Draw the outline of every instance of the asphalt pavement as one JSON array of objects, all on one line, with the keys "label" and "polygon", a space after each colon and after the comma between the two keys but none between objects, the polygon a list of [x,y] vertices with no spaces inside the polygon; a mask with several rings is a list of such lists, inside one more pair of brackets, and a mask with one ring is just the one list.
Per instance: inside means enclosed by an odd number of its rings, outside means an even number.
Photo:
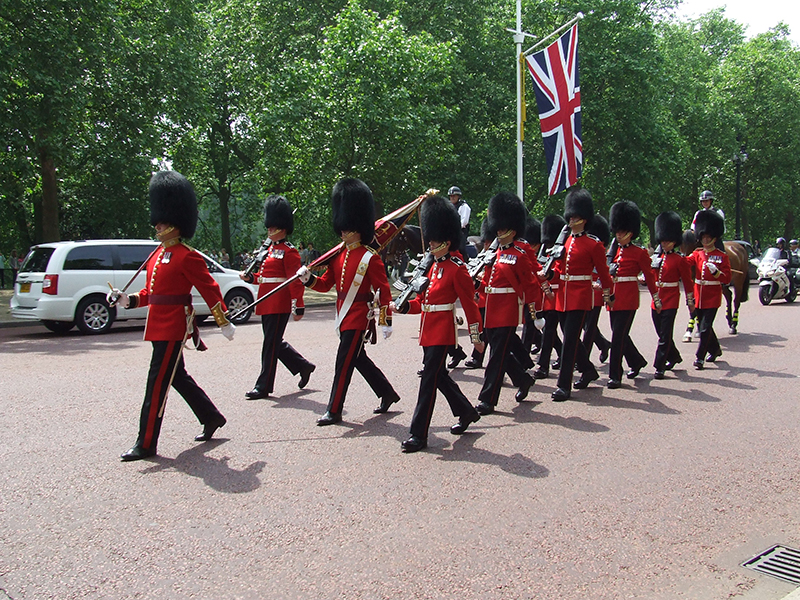
[{"label": "asphalt pavement", "polygon": [[[663,381],[653,380],[651,366],[617,390],[606,390],[607,365],[600,367],[601,380],[563,404],[550,401],[555,379],[536,382],[527,402],[515,403],[513,387],[504,387],[497,413],[483,418],[460,437],[448,433],[455,420],[442,397],[436,404],[428,449],[408,456],[400,452],[415,404],[422,353],[417,343],[418,316],[396,316],[393,336],[367,349],[403,397],[385,416],[371,413],[378,402],[359,375],[354,375],[341,425],[316,427],[329,396],[336,342],[331,305],[322,303],[288,326],[285,339],[318,366],[306,390],[297,389],[297,379],[279,365],[274,399],[245,401],[258,373],[262,335],[257,320],[240,327],[230,343],[210,323],[201,328],[208,352],[186,351],[187,368],[229,420],[210,443],[192,442],[201,427],[176,391],[169,395],[157,458],[124,464],[117,457],[134,442],[150,353],[139,322],[119,323],[103,336],[55,335],[35,325],[0,329],[0,385],[4,406],[0,443],[0,594],[15,600],[129,598],[537,599],[770,600],[784,597],[798,587],[740,566],[775,543],[800,548],[800,463],[797,342],[800,331],[800,305],[760,306],[754,293],[741,310],[739,335],[729,335],[721,314],[715,324],[725,354],[702,372],[690,367],[695,345],[678,343],[684,362]],[[649,360],[656,346],[648,309],[640,309],[632,337]],[[453,376],[470,399],[476,399],[483,372],[457,369]],[[686,320],[681,314],[675,330],[679,337]]]}]

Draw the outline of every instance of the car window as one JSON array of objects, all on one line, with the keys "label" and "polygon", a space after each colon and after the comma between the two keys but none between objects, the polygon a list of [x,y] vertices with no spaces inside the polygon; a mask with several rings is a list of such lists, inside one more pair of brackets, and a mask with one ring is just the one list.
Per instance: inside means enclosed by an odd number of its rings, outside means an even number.
[{"label": "car window", "polygon": [[117,246],[120,263],[119,269],[136,271],[147,259],[157,246],[156,244],[151,245],[121,245]]},{"label": "car window", "polygon": [[89,245],[91,246],[78,246],[69,251],[64,263],[64,270],[113,270],[113,260],[111,246]]},{"label": "car window", "polygon": [[46,272],[48,263],[55,249],[50,247],[43,247],[39,248],[33,248],[26,257],[20,268],[20,273],[31,272],[41,273]]}]

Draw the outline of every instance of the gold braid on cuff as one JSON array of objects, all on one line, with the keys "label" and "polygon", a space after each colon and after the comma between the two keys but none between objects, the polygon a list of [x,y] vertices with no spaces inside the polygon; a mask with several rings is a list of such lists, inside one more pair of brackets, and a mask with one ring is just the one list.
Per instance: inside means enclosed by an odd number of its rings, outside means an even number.
[{"label": "gold braid on cuff", "polygon": [[470,339],[471,343],[476,344],[481,342],[481,335],[479,331],[479,327],[478,323],[474,323],[469,325],[469,329]]},{"label": "gold braid on cuff", "polygon": [[215,306],[211,308],[211,312],[215,320],[216,324],[220,327],[222,327],[230,323],[225,312],[222,308],[220,301]]},{"label": "gold braid on cuff", "polygon": [[391,317],[387,317],[387,312],[388,306],[381,306],[379,313],[378,324],[382,326],[391,326]]}]

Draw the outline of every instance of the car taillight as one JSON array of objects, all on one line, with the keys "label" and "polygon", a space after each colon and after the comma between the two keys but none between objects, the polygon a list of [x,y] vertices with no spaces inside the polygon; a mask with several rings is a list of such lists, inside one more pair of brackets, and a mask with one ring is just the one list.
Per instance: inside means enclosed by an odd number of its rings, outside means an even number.
[{"label": "car taillight", "polygon": [[42,292],[46,294],[53,295],[57,295],[58,291],[58,275],[53,275],[47,274],[44,278],[42,288]]}]

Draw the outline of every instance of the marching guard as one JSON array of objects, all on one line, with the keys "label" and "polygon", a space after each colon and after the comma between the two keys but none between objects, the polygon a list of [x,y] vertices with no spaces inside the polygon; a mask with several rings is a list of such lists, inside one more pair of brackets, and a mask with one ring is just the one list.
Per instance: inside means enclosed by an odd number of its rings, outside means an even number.
[{"label": "marching guard", "polygon": [[607,385],[609,389],[618,389],[621,385],[623,355],[630,368],[626,375],[628,379],[634,379],[648,363],[638,350],[630,336],[630,332],[639,304],[639,284],[638,275],[642,273],[653,300],[654,310],[660,312],[662,307],[652,270],[650,256],[646,249],[633,243],[640,233],[641,223],[641,215],[638,206],[630,201],[619,201],[611,207],[609,218],[610,228],[616,239],[616,251],[610,268],[614,284],[613,293],[615,298],[613,306],[609,307],[612,334],[609,364],[609,380]]},{"label": "marching guard", "polygon": [[688,307],[694,300],[693,283],[691,277],[691,269],[689,264],[679,251],[683,233],[680,215],[673,211],[668,211],[658,215],[655,220],[655,240],[661,251],[654,254],[652,264],[661,303],[661,310],[657,311],[655,305],[652,306],[652,320],[658,336],[658,343],[654,361],[655,379],[664,379],[666,371],[671,369],[683,360],[674,342],[674,324],[680,300],[680,286],[682,282]]},{"label": "marching guard", "polygon": [[[552,353],[554,349],[558,357],[558,362],[554,362],[554,368],[559,365],[562,351],[562,342],[558,334],[559,314],[556,310],[556,294],[560,286],[560,277],[557,269],[550,272],[550,279],[540,281],[543,296],[542,305],[545,324],[543,329],[537,368],[533,373],[534,379],[545,379],[549,377]],[[552,250],[560,233],[567,222],[559,215],[546,215],[541,222],[540,234],[541,246],[537,263],[545,263],[548,252]]]},{"label": "marching guard", "polygon": [[[295,281],[256,306],[255,313],[261,316],[263,336],[261,357],[262,367],[253,389],[244,394],[248,400],[267,398],[273,392],[278,360],[294,375],[300,374],[299,388],[304,389],[315,367],[282,338],[291,314],[296,322],[304,316],[304,286],[299,280]],[[239,275],[246,282],[259,284],[258,294],[260,298],[294,275],[303,264],[298,251],[285,237],[293,232],[293,211],[287,199],[283,196],[273,195],[267,198],[264,206],[265,226],[268,231],[268,246],[258,255],[250,269]]]},{"label": "marching guard", "polygon": [[[377,252],[365,245],[371,243],[375,234],[375,207],[371,190],[364,182],[353,178],[345,178],[336,183],[332,192],[333,229],[345,244],[344,249],[335,256],[324,273],[317,278],[304,265],[296,272],[304,284],[315,291],[326,292],[335,286],[337,292],[336,311],[336,327],[340,339],[336,358],[334,378],[326,413],[317,421],[317,425],[325,426],[341,422],[344,402],[354,369],[358,370],[381,401],[373,413],[386,413],[391,405],[399,400],[399,396],[382,372],[367,355],[364,345],[366,333],[371,324],[370,313],[377,312],[384,339],[388,339],[392,334],[390,305],[391,293],[384,265]],[[371,331],[374,344],[374,320]]]},{"label": "marching guard", "polygon": [[408,454],[426,448],[429,429],[437,392],[441,390],[458,422],[449,429],[455,436],[464,433],[470,424],[480,419],[480,415],[450,376],[445,366],[448,348],[457,340],[456,301],[460,300],[468,325],[471,340],[476,350],[482,352],[484,344],[481,339],[481,318],[474,296],[474,285],[464,262],[449,252],[457,249],[461,234],[459,217],[452,204],[440,196],[432,196],[425,201],[420,210],[420,219],[423,238],[428,242],[434,261],[429,272],[430,282],[423,295],[419,295],[404,306],[396,307],[400,313],[421,314],[419,340],[424,352],[422,372],[417,403],[410,427],[410,437],[402,443],[402,451]]},{"label": "marching guard", "polygon": [[[592,272],[596,270],[603,292],[603,301],[607,306],[614,305],[610,289],[612,284],[602,243],[596,237],[586,234],[585,227],[595,214],[590,193],[585,188],[569,191],[566,197],[564,218],[570,226],[570,234],[565,243],[562,256],[555,264],[554,270],[560,275],[560,286],[556,295],[556,309],[560,314],[560,320],[563,336],[562,350],[557,388],[552,394],[552,399],[557,402],[569,400],[571,393],[573,374],[576,364],[582,375],[575,385],[575,389],[583,389],[600,377],[593,364],[589,361],[586,350],[579,340],[585,319],[593,304]],[[549,275],[542,270],[539,275],[541,279]]]},{"label": "marching guard", "polygon": [[182,241],[195,235],[198,213],[195,192],[186,178],[174,171],[161,171],[152,176],[149,188],[151,219],[161,244],[148,260],[146,267],[147,278],[145,288],[131,295],[112,288],[107,297],[109,304],[118,304],[124,308],[149,307],[143,338],[152,343],[153,348],[144,400],[141,411],[138,437],[133,447],[121,455],[122,461],[135,461],[155,455],[170,385],[183,397],[203,426],[203,432],[195,437],[195,441],[207,441],[227,421],[203,390],[186,371],[182,352],[188,338],[192,336],[198,350],[205,350],[195,325],[191,291],[194,286],[209,306],[217,324],[226,338],[233,340],[235,326],[227,320],[226,309],[219,286],[210,274],[203,257]]},{"label": "marching guard", "polygon": [[[601,309],[603,305],[602,292],[596,270],[592,273],[593,291],[593,307],[587,316],[584,326],[584,332],[582,342],[587,352],[587,356],[591,357],[592,347],[596,346],[600,352],[599,361],[604,364],[608,358],[611,345],[601,332],[598,326]],[[607,219],[598,213],[594,215],[587,228],[587,233],[597,238],[607,250],[610,241],[610,229]]]},{"label": "marching guard", "polygon": [[512,336],[516,338],[516,329],[521,321],[522,310],[537,300],[539,288],[533,281],[533,268],[528,255],[521,247],[515,244],[517,229],[523,230],[527,213],[524,204],[517,196],[509,192],[501,192],[489,200],[487,220],[489,231],[497,234],[499,245],[494,263],[485,270],[479,289],[486,297],[484,330],[489,347],[489,359],[486,366],[484,382],[478,397],[479,401],[477,409],[480,414],[487,415],[493,413],[497,404],[504,377],[507,373],[518,390],[514,398],[521,403],[526,397],[535,381],[512,354]]},{"label": "marching guard", "polygon": [[721,303],[722,285],[727,285],[731,279],[731,268],[727,254],[715,246],[724,232],[724,219],[715,212],[704,209],[695,218],[695,233],[702,246],[694,251],[687,259],[688,263],[695,268],[694,297],[694,307],[690,302],[690,308],[695,308],[695,312],[700,338],[693,367],[701,371],[706,361],[713,362],[723,354],[713,327],[714,318]]}]

